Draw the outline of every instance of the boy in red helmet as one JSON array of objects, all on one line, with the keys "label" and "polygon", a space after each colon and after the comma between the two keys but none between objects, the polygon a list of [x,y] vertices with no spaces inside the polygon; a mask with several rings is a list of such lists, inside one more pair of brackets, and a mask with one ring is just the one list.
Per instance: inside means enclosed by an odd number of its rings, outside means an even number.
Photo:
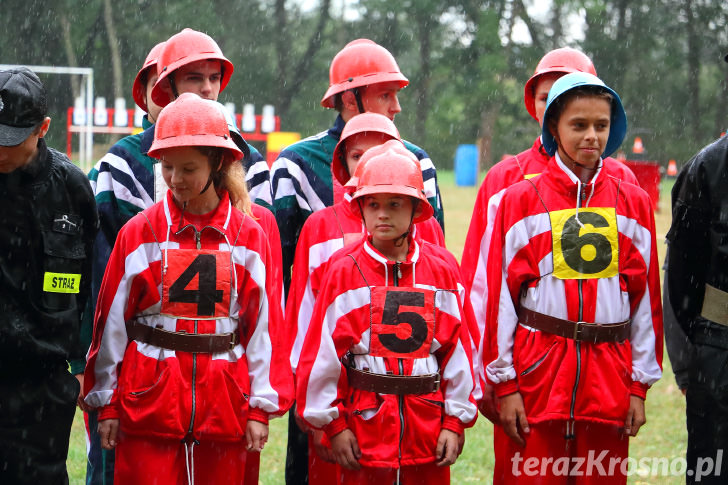
[{"label": "boy in red helmet", "polygon": [[157,484],[195,483],[244,483],[246,451],[260,451],[267,440],[269,417],[285,414],[292,401],[292,380],[284,346],[271,336],[281,332],[280,291],[269,268],[271,255],[266,235],[251,216],[251,203],[238,159],[244,155],[232,140],[225,117],[217,104],[186,92],[161,111],[150,155],[160,158],[164,180],[170,189],[163,200],[132,218],[120,231],[105,273],[97,305],[94,335],[85,377],[87,404],[99,409],[99,430],[103,448],[116,450],[115,482],[139,484],[153,475]]},{"label": "boy in red helmet", "polygon": [[636,436],[645,419],[644,401],[648,390],[662,375],[662,322],[658,264],[652,203],[645,191],[610,174],[603,160],[621,145],[628,125],[619,96],[594,75],[578,72],[559,77],[549,92],[542,132],[543,147],[552,157],[541,175],[519,182],[504,191],[494,223],[488,263],[487,335],[483,338],[483,368],[499,400],[501,429],[507,437],[499,441],[493,483],[524,484],[568,484],[613,485],[626,483],[629,437]]},{"label": "boy in red helmet", "polygon": [[459,451],[458,438],[478,415],[471,395],[473,387],[469,337],[465,320],[465,293],[458,273],[431,244],[412,237],[413,224],[429,219],[433,212],[424,193],[421,172],[415,157],[395,139],[365,152],[359,163],[364,165],[351,201],[352,211],[360,213],[369,235],[342,250],[328,266],[298,364],[297,412],[310,426],[322,430],[331,441],[333,457],[342,468],[339,484],[414,483],[449,484],[449,465],[455,462]]},{"label": "boy in red helmet", "polygon": [[[506,188],[522,180],[536,176],[544,170],[550,158],[543,147],[540,135],[531,148],[498,163],[489,170],[478,192],[464,247],[461,263],[464,278],[470,290],[470,296],[480,335],[485,335],[486,320],[485,315],[488,291],[486,269],[492,226],[500,199]],[[594,66],[590,58],[576,49],[566,47],[550,51],[540,60],[533,75],[526,83],[524,89],[524,104],[529,114],[542,126],[548,92],[555,81],[566,74],[574,72],[584,72],[596,75]],[[484,415],[497,424],[497,412],[492,391],[486,384],[483,374],[479,378],[485,392],[479,406]],[[611,158],[606,158],[604,162],[608,173],[636,185],[637,181],[630,169],[623,164]],[[497,444],[499,438],[503,439],[502,430],[496,425],[494,436]],[[503,447],[495,446],[496,452]]]},{"label": "boy in red helmet", "polygon": [[[287,328],[293,332],[293,348],[291,354],[291,364],[295,375],[301,348],[310,322],[315,299],[318,294],[327,263],[333,254],[345,246],[362,239],[365,233],[359,213],[351,210],[351,196],[356,188],[355,180],[363,167],[358,161],[366,151],[389,140],[400,140],[400,135],[393,122],[385,116],[375,113],[364,113],[355,116],[345,125],[340,140],[335,149],[331,166],[333,178],[339,183],[334,186],[342,189],[343,193],[335,194],[335,204],[311,215],[306,221],[299,236],[286,309]],[[314,433],[309,439],[309,480],[313,483],[333,483],[336,476],[335,466],[324,464],[321,458],[330,459],[330,452],[321,441],[322,433]],[[436,219],[431,218],[415,225],[415,237],[444,247],[444,236]],[[314,445],[319,452],[319,457],[313,450]]]},{"label": "boy in red helmet", "polygon": [[[279,225],[282,245],[284,286],[288,291],[298,236],[307,218],[314,212],[334,204],[338,184],[331,174],[332,155],[346,123],[357,114],[372,112],[381,114],[392,120],[401,110],[398,98],[400,90],[409,84],[391,53],[384,47],[368,39],[357,39],[347,44],[332,60],[329,72],[329,86],[320,104],[324,107],[334,109],[339,113],[333,126],[327,130],[300,141],[283,150],[271,168],[274,212]],[[306,485],[307,453],[307,436],[299,431],[292,418],[289,424],[286,481],[288,485]],[[406,147],[419,159],[427,198],[434,209],[436,219],[444,229],[444,220],[435,167],[426,152],[414,144],[403,141]]]}]

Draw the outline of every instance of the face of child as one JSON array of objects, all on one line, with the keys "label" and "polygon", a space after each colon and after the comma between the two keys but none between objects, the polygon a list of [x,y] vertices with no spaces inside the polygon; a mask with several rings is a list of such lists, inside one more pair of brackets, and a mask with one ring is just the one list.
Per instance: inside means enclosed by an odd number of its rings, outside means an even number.
[{"label": "face of child", "polygon": [[220,92],[222,76],[221,67],[221,62],[217,60],[201,60],[182,66],[174,72],[174,80],[178,94],[189,92],[194,93],[205,99],[216,101]]},{"label": "face of child", "polygon": [[563,161],[568,162],[572,161],[585,168],[595,168],[606,145],[610,129],[611,103],[603,98],[592,96],[582,96],[574,99],[568,103],[558,121],[554,137],[557,141],[559,154]]},{"label": "face of child", "polygon": [[366,86],[361,92],[361,97],[363,106],[366,112],[371,112],[380,114],[386,116],[393,121],[396,114],[402,110],[398,100],[398,94],[401,89],[399,82],[385,82],[383,83],[378,83]]},{"label": "face of child", "polygon": [[[393,242],[403,234],[408,231],[413,217],[413,201],[411,197],[397,194],[385,193],[365,196],[361,203],[364,220],[367,229],[372,236],[376,247],[377,243]],[[422,209],[418,206],[415,217],[420,213]]]},{"label": "face of child", "polygon": [[347,167],[350,175],[353,175],[361,157],[368,149],[382,144],[392,138],[390,136],[380,132],[364,132],[353,135],[346,139],[345,146]]},{"label": "face of child", "polygon": [[[208,157],[193,147],[176,147],[163,150],[160,159],[163,177],[175,200],[181,205],[187,203],[189,207],[185,209],[195,213],[195,207],[206,209],[208,200],[212,196],[216,197],[215,191],[212,185],[205,192],[201,194],[208,182],[211,172]],[[209,212],[206,210],[198,213],[204,213]]]},{"label": "face of child", "polygon": [[534,91],[534,104],[536,115],[540,125],[543,126],[543,119],[549,91],[556,80],[565,75],[561,73],[546,73],[538,78]]}]

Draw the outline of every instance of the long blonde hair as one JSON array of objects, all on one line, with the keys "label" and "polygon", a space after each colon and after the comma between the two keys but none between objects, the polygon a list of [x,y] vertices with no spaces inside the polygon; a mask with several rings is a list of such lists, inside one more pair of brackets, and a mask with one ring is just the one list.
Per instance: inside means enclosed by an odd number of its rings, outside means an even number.
[{"label": "long blonde hair", "polygon": [[216,147],[196,147],[203,155],[207,156],[212,171],[211,175],[216,191],[224,190],[228,192],[232,205],[248,215],[252,217],[251,201],[249,195],[245,179],[246,174],[241,161],[234,161],[227,149]]}]

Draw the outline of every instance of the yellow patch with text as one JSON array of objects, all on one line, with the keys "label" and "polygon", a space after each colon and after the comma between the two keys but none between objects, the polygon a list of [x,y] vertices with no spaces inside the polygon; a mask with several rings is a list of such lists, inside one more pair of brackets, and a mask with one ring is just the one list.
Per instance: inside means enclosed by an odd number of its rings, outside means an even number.
[{"label": "yellow patch with text", "polygon": [[47,272],[44,274],[43,285],[43,292],[60,293],[79,293],[80,287],[81,275],[79,274],[55,273]]},{"label": "yellow patch with text", "polygon": [[579,208],[577,221],[576,209],[566,209],[549,213],[552,230],[554,276],[560,279],[589,279],[614,277],[618,272],[618,232],[616,218],[616,212],[614,208]]}]

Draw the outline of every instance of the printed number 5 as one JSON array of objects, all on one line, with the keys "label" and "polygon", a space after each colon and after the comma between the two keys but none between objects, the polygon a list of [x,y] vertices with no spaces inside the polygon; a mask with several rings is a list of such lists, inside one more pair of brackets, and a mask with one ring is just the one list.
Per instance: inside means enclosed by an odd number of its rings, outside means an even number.
[{"label": "printed number 5", "polygon": [[423,293],[418,293],[399,291],[389,291],[386,296],[382,317],[382,324],[396,326],[401,323],[407,323],[411,328],[411,336],[405,339],[401,339],[394,333],[379,333],[379,340],[384,347],[396,353],[407,354],[419,349],[427,337],[428,327],[424,318],[416,312],[398,312],[400,306],[420,307],[425,308],[425,298]]}]

